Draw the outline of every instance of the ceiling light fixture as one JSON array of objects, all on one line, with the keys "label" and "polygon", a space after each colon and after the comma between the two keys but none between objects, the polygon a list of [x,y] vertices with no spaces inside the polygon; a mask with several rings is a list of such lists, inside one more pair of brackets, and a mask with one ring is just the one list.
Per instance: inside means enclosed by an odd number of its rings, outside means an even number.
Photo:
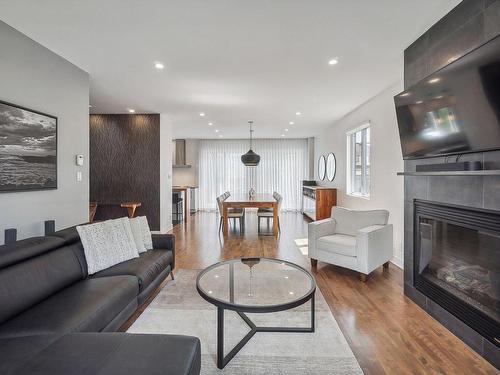
[{"label": "ceiling light fixture", "polygon": [[214,124],[211,122],[209,122],[208,125],[211,126]]},{"label": "ceiling light fixture", "polygon": [[332,58],[332,59],[328,61],[329,66],[330,65],[335,65],[339,63],[337,62],[339,62],[337,58]]},{"label": "ceiling light fixture", "polygon": [[220,131],[217,129],[215,129],[215,133],[218,133]]},{"label": "ceiling light fixture", "polygon": [[285,128],[285,132],[288,132],[290,130],[287,128]]},{"label": "ceiling light fixture", "polygon": [[249,124],[250,132],[250,147],[249,151],[245,154],[241,156],[241,160],[245,166],[258,166],[258,165],[260,161],[260,156],[253,151],[252,148],[252,138],[253,128],[252,130],[253,121],[249,121],[248,124]]},{"label": "ceiling light fixture", "polygon": [[285,134],[281,134],[281,137],[285,137]]},{"label": "ceiling light fixture", "polygon": [[205,113],[204,112],[200,112],[199,115],[200,117],[204,117],[205,115]]},{"label": "ceiling light fixture", "polygon": [[302,113],[299,111],[295,113],[297,116],[300,116]]},{"label": "ceiling light fixture", "polygon": [[223,135],[219,135],[219,138],[223,138]]},{"label": "ceiling light fixture", "polygon": [[160,62],[156,62],[154,65],[155,68],[160,70],[163,69],[164,69],[164,64]]},{"label": "ceiling light fixture", "polygon": [[294,123],[295,122],[291,121],[290,120],[289,125],[294,125]]},{"label": "ceiling light fixture", "polygon": [[128,109],[128,112],[131,113],[135,113],[135,109],[130,109],[132,108]]}]

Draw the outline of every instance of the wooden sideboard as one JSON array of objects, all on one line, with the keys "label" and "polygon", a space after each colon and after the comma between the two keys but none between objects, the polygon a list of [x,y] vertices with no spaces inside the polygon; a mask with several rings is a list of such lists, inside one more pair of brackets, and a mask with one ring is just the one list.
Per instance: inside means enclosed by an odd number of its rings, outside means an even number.
[{"label": "wooden sideboard", "polygon": [[328,188],[317,186],[303,186],[302,191],[302,213],[315,221],[331,217],[331,208],[337,205],[337,189],[333,188]]}]

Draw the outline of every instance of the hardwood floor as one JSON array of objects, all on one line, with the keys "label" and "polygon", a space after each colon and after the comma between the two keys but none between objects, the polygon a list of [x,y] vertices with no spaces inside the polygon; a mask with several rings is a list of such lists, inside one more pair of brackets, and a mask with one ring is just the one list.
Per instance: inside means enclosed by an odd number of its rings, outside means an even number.
[{"label": "hardwood floor", "polygon": [[[312,272],[338,323],[365,374],[498,374],[498,371],[405,296],[402,289],[403,274],[401,270],[392,264],[385,270],[382,266],[372,274],[366,283],[360,281],[357,273],[320,262]],[[218,236],[218,215],[211,213],[197,213],[186,222],[177,226],[172,231],[176,236],[176,268],[201,269],[220,260],[240,256],[261,256],[286,259],[311,269],[308,258],[300,252],[296,242],[301,243],[307,238],[307,222],[300,214],[286,213],[281,215],[281,236],[277,239],[272,236],[257,236],[257,218],[255,214],[247,214],[246,233],[241,237],[233,230],[224,242],[222,235]],[[146,306],[144,305],[123,329],[130,325]]]}]

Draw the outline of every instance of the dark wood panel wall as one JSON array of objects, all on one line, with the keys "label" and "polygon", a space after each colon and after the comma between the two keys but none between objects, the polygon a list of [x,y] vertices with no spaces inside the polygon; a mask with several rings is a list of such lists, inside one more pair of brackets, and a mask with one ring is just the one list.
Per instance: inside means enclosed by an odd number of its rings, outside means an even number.
[{"label": "dark wood panel wall", "polygon": [[126,210],[120,209],[118,203],[128,201],[138,201],[142,203],[141,207],[137,209],[136,215],[146,215],[150,226],[152,230],[160,230],[160,116],[156,114],[139,114],[135,115],[105,114],[105,115],[90,115],[90,201],[96,201],[100,205],[96,214],[96,218],[101,219],[119,216],[126,216]]},{"label": "dark wood panel wall", "polygon": [[[496,176],[475,177],[431,176],[405,176],[404,265],[404,288],[405,294],[491,363],[500,368],[500,349],[435,302],[414,288],[413,283],[414,251],[413,247],[414,229],[413,199],[424,199],[446,203],[464,205],[472,207],[500,210],[500,177]],[[500,0],[464,0],[420,37],[404,51],[405,89],[453,61],[485,43],[500,34]],[[493,169],[500,164],[500,151],[465,154],[461,161],[481,161]],[[445,157],[436,157],[422,160],[405,160],[405,171],[414,171],[417,164],[445,163]]]}]

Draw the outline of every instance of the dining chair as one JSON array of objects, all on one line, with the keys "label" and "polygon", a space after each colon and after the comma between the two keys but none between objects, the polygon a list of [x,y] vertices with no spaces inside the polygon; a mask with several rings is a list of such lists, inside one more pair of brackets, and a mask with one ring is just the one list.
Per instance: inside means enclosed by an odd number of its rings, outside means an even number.
[{"label": "dining chair", "polygon": [[[267,219],[267,223],[269,227],[269,220],[274,218],[273,208],[265,207],[267,208],[259,208],[257,212],[258,220],[258,232],[260,232],[260,222],[263,218]],[[278,206],[277,208],[278,212],[277,221],[278,227],[278,231],[281,232],[280,223],[280,219],[279,215],[281,207],[282,201],[282,196],[278,193],[276,191],[272,193],[274,198],[277,202]]]},{"label": "dining chair", "polygon": [[[240,235],[244,230],[244,225],[245,213],[243,209],[237,209],[233,210],[228,210],[228,220],[233,219],[234,226],[236,226],[236,219],[239,219],[239,225]],[[224,193],[222,195],[216,198],[219,212],[220,216],[219,231],[218,229],[219,234],[222,228],[223,228],[224,218],[223,203],[226,198]]]}]

